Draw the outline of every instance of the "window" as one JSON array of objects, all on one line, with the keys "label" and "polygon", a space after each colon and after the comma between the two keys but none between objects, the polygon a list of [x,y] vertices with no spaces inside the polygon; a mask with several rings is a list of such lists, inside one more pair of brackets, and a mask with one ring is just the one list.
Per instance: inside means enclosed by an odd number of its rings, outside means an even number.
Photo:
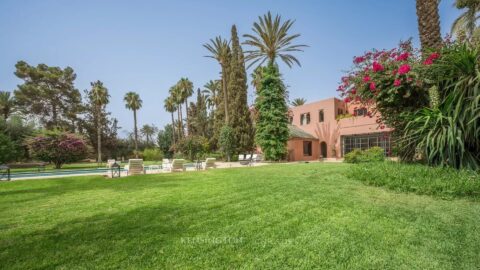
[{"label": "window", "polygon": [[354,110],[354,115],[357,116],[366,116],[367,114],[367,109],[365,108],[359,108]]},{"label": "window", "polygon": [[391,152],[392,144],[389,133],[378,133],[374,134],[359,135],[347,136],[342,136],[342,154],[343,156],[348,153],[355,149],[359,149],[364,150],[373,147],[377,146],[383,148],[386,156],[390,156]]},{"label": "window", "polygon": [[337,117],[339,115],[343,115],[343,109],[338,109],[337,112]]},{"label": "window", "polygon": [[292,124],[293,124],[293,116],[289,116],[289,123]]},{"label": "window", "polygon": [[303,152],[304,156],[312,156],[312,142],[310,141],[303,141]]},{"label": "window", "polygon": [[300,121],[300,125],[306,125],[310,123],[310,113],[303,113],[305,114],[301,114]]},{"label": "window", "polygon": [[319,122],[324,122],[324,112],[325,111],[321,110],[319,112]]}]

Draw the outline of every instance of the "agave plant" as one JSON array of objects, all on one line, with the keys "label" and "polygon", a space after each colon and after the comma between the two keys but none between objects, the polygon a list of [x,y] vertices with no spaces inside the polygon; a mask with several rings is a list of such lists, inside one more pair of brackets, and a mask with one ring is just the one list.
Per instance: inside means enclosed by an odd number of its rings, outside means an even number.
[{"label": "agave plant", "polygon": [[468,168],[480,171],[480,49],[466,44],[455,44],[445,48],[441,51],[442,57],[436,62],[425,70],[426,81],[434,82],[433,86],[439,88],[439,105],[431,108],[426,108],[414,113],[412,119],[407,125],[401,142],[410,152],[415,150],[421,153],[428,164],[435,165],[444,165],[459,168]]}]

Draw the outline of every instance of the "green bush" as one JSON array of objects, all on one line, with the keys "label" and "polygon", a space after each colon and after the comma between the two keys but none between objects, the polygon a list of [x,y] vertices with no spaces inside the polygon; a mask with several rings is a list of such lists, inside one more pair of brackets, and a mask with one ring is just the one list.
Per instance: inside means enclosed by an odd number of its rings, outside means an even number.
[{"label": "green bush", "polygon": [[385,157],[384,153],[384,149],[379,147],[373,147],[366,150],[355,149],[352,151],[346,154],[344,158],[344,162],[349,163],[353,163],[374,162],[379,162],[384,161]]},{"label": "green bush", "polygon": [[144,150],[142,154],[144,160],[147,161],[161,161],[163,158],[163,154],[161,150],[160,149],[152,148],[148,148]]},{"label": "green bush", "polygon": [[0,133],[0,164],[3,164],[13,160],[15,158],[16,154],[16,147],[15,145],[9,137],[5,135]]},{"label": "green bush", "polygon": [[449,168],[435,167],[431,167],[419,164],[408,164],[393,162],[378,162],[380,163],[359,164],[352,166],[347,173],[350,178],[361,181],[369,185],[386,187],[392,190],[406,192],[412,192],[417,194],[432,195],[444,198],[462,197],[466,197],[477,200],[480,199],[480,174],[471,170],[457,170]]}]

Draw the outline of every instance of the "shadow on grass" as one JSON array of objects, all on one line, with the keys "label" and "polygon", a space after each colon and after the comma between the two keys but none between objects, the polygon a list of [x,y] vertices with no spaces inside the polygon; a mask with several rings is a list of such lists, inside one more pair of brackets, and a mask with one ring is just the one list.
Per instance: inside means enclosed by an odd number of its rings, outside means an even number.
[{"label": "shadow on grass", "polygon": [[117,268],[129,265],[144,265],[157,260],[154,256],[161,256],[157,253],[167,246],[176,246],[171,242],[179,242],[188,224],[175,217],[186,215],[198,211],[194,206],[189,206],[187,212],[181,208],[169,207],[160,205],[156,207],[145,207],[113,214],[103,214],[85,218],[79,218],[60,223],[49,229],[35,231],[27,234],[17,233],[4,237],[0,241],[0,269],[38,269],[63,267],[67,269],[76,268]]}]

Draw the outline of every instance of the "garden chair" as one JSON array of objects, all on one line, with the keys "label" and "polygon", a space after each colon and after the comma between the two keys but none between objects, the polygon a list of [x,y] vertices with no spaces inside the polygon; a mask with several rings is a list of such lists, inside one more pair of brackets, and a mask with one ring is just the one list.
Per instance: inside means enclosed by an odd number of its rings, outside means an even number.
[{"label": "garden chair", "polygon": [[111,169],[110,168],[116,163],[116,160],[114,159],[108,159],[107,162],[107,168]]},{"label": "garden chair", "polygon": [[169,171],[171,172],[178,171],[185,171],[185,166],[184,168],[185,160],[183,159],[173,159],[173,160],[170,165]]},{"label": "garden chair", "polygon": [[261,162],[263,158],[262,155],[258,154],[253,154],[252,159],[252,165],[257,164],[255,163]]},{"label": "garden chair", "polygon": [[128,163],[129,164],[125,166],[125,170],[127,171],[127,175],[132,175],[145,174],[145,170],[143,164],[143,159],[129,159]]},{"label": "garden chair", "polygon": [[203,169],[206,170],[209,168],[216,168],[216,159],[214,158],[207,158],[204,164],[204,165]]},{"label": "garden chair", "polygon": [[242,161],[245,161],[245,154],[239,154],[238,160],[241,164]]},{"label": "garden chair", "polygon": [[244,159],[240,160],[239,161],[241,165],[248,165],[250,164],[252,155],[251,154],[242,155],[244,156]]}]

